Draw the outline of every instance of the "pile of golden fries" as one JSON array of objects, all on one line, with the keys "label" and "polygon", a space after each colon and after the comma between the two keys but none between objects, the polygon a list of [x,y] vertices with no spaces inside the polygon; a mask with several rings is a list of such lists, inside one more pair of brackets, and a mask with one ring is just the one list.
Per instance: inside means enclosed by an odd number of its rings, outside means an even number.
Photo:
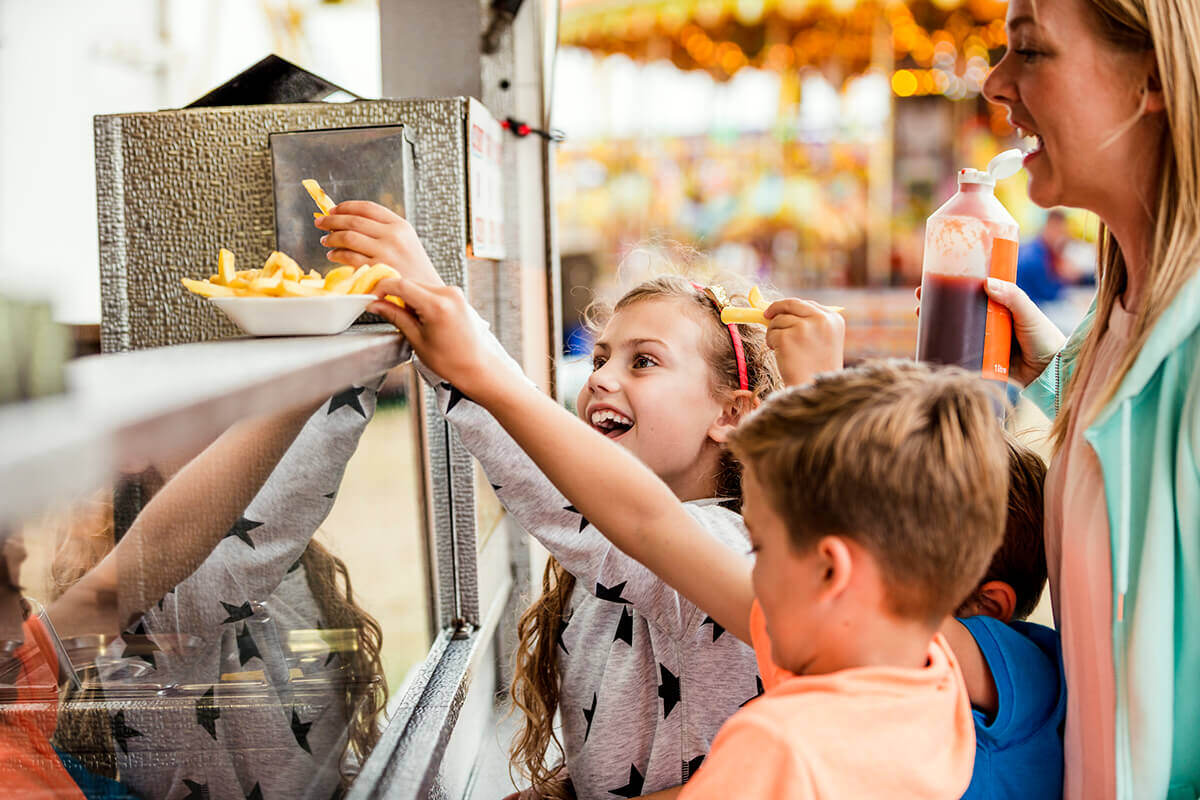
[{"label": "pile of golden fries", "polygon": [[304,272],[297,262],[282,252],[272,252],[260,269],[235,270],[235,254],[223,248],[219,251],[218,271],[206,280],[182,279],[183,285],[192,292],[205,297],[308,297],[355,294],[370,294],[381,279],[398,276],[396,270],[386,264],[364,265],[357,268],[346,266],[336,267],[323,276],[315,270]]}]

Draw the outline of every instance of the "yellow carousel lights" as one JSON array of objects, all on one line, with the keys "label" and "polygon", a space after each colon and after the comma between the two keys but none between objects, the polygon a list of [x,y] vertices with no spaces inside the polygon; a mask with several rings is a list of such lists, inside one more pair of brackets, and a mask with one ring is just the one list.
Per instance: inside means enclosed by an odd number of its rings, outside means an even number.
[{"label": "yellow carousel lights", "polygon": [[668,59],[681,69],[702,69],[722,81],[747,66],[786,72],[812,67],[826,70],[833,64],[842,75],[857,75],[873,67],[893,70],[891,85],[898,98],[939,94],[955,101],[975,97],[1005,42],[1004,1],[995,0],[693,0],[565,0],[561,24],[561,43],[604,54],[622,53],[638,61]]}]

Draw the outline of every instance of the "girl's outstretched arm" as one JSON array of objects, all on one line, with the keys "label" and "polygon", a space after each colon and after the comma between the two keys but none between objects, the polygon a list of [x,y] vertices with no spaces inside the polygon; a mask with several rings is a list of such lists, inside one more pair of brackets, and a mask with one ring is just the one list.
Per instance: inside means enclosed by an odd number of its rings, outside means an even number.
[{"label": "girl's outstretched arm", "polygon": [[387,302],[374,302],[368,309],[391,320],[403,332],[423,362],[491,413],[576,509],[628,555],[641,562],[734,635],[749,642],[748,620],[753,596],[750,577],[751,562],[713,537],[691,517],[668,487],[637,458],[580,421],[524,379],[514,368],[494,361],[474,325],[467,324],[468,305],[458,288],[428,287],[403,278],[380,281],[374,293],[402,297],[407,305],[403,310]]}]

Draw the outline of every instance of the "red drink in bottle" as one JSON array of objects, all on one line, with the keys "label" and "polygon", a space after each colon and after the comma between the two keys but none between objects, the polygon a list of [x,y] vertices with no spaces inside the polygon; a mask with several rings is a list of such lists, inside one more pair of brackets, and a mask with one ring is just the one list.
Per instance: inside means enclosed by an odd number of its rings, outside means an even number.
[{"label": "red drink in bottle", "polygon": [[[1003,307],[989,299],[983,287],[988,276],[1010,281],[1015,279],[1018,236],[1018,224],[993,195],[997,169],[990,166],[988,172],[970,169],[959,171],[959,191],[929,218],[926,228],[917,360],[934,363],[957,365],[993,380],[1007,381],[1012,333],[1011,314]],[[993,165],[1007,154],[995,158]]]}]

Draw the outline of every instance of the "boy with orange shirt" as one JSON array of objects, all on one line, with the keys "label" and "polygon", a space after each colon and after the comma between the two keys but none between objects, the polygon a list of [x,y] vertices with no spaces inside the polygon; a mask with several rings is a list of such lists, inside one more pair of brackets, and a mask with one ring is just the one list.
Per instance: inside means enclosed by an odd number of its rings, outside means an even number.
[{"label": "boy with orange shirt", "polygon": [[461,292],[395,278],[376,288],[405,298],[406,310],[378,302],[370,308],[395,321],[426,365],[492,413],[582,515],[737,637],[748,638],[754,620],[756,648],[770,644],[774,663],[793,677],[764,675],[767,693],[732,717],[721,730],[705,763],[683,790],[683,798],[959,798],[970,782],[975,745],[970,704],[954,657],[938,630],[943,621],[976,586],[1002,538],[1007,480],[1006,448],[988,394],[978,379],[958,371],[935,371],[909,362],[885,362],[820,377],[812,385],[779,393],[727,436],[730,448],[745,466],[743,511],[758,559],[731,558],[728,548],[696,525],[667,487],[633,456],[575,418],[520,377],[490,360],[479,332],[460,322],[469,316]]}]

